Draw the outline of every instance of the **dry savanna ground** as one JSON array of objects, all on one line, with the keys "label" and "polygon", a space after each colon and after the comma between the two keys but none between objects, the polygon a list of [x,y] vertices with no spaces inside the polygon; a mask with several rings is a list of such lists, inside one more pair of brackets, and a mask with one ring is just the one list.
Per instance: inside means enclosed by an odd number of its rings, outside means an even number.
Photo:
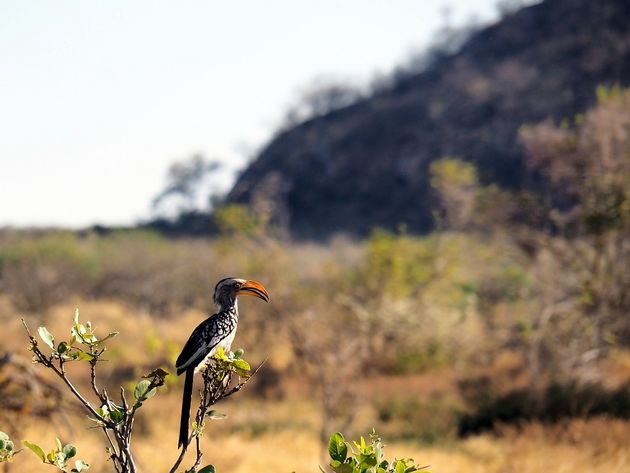
[{"label": "dry savanna ground", "polygon": [[[453,439],[428,445],[412,440],[385,440],[387,456],[412,457],[421,465],[431,465],[431,472],[501,473],[568,472],[582,471],[614,473],[630,472],[630,422],[601,417],[588,420],[576,419],[553,425],[526,423],[519,427],[507,426],[492,434],[488,433],[457,440]],[[208,427],[203,441],[206,460],[216,465],[219,472],[232,473],[267,472],[317,472],[317,464],[323,464],[323,452],[319,439],[320,418],[318,400],[307,397],[299,379],[289,380],[284,385],[282,398],[261,399],[250,393],[235,396],[219,408],[229,416],[226,420],[215,421]],[[132,314],[119,303],[74,301],[82,306],[82,313],[92,319],[101,331],[116,329],[122,332],[110,345],[111,367],[103,367],[104,379],[111,380],[113,367],[117,361],[131,357],[141,366],[167,363],[187,335],[178,326],[191,327],[200,319],[201,313],[193,311],[174,320],[169,318],[156,320],[144,315]],[[174,382],[145,405],[136,425],[134,447],[142,472],[166,472],[177,455],[176,444],[181,386]],[[80,413],[71,410],[63,415],[53,415],[49,421],[31,417],[25,412],[12,419],[20,431],[15,435],[52,448],[55,436],[77,445],[80,458],[89,462],[94,473],[113,471],[106,458],[100,432],[90,428],[90,422]],[[413,396],[423,397],[433,390],[448,389],[453,375],[445,372],[418,376],[377,376],[366,379],[359,389],[367,397],[379,392],[386,396],[406,385]],[[18,315],[5,303],[1,305],[3,326],[2,347],[27,355],[26,343]],[[74,308],[69,304],[50,310],[45,322],[53,333],[64,333]],[[7,471],[28,473],[48,470],[29,452],[21,452]],[[371,407],[367,406],[359,411],[355,425],[379,427],[379,418]],[[86,372],[79,368],[72,371],[79,385],[85,385]],[[28,317],[31,326],[39,323],[36,318]],[[272,358],[270,364],[283,362]],[[258,376],[265,377],[264,369]],[[1,430],[12,430],[2,425]]]},{"label": "dry savanna ground", "polygon": [[[589,420],[573,420],[562,425],[548,426],[529,424],[519,429],[509,429],[499,435],[480,435],[445,445],[425,446],[412,442],[386,442],[387,456],[412,457],[421,464],[431,465],[430,471],[446,473],[535,473],[552,471],[559,473],[582,471],[608,473],[630,473],[630,449],[627,442],[630,437],[630,422],[600,418]],[[316,407],[309,403],[264,403],[249,401],[235,401],[223,410],[231,415],[227,420],[215,422],[207,432],[204,442],[205,459],[213,463],[220,472],[240,473],[261,472],[317,472],[317,464],[322,464],[317,432],[309,423],[309,412]],[[152,404],[150,411],[153,417],[142,422],[142,435],[134,442],[139,464],[144,472],[166,472],[176,457],[177,406],[179,399],[175,392]],[[72,441],[78,446],[79,456],[92,463],[91,472],[112,472],[111,466],[106,463],[102,440],[98,432],[83,427],[74,429]],[[61,426],[40,423],[28,427],[22,436],[52,447],[55,435],[64,430]],[[12,471],[29,473],[48,470],[29,453],[22,453],[15,460]],[[268,423],[274,427],[261,433],[254,432],[263,423]],[[242,431],[234,430],[229,423],[241,423]],[[62,438],[70,440],[69,433]]]}]

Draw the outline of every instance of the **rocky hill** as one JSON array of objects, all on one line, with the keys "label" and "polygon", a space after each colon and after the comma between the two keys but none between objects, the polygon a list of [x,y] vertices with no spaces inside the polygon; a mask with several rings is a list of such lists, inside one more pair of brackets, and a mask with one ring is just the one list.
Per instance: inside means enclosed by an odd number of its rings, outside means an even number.
[{"label": "rocky hill", "polygon": [[432,228],[431,195],[427,169],[433,160],[446,156],[456,156],[476,163],[484,182],[494,182],[507,187],[541,186],[527,171],[517,136],[520,125],[551,119],[557,121],[584,110],[594,103],[597,85],[630,84],[630,2],[626,0],[548,0],[508,15],[497,23],[473,34],[457,53],[441,59],[422,72],[398,80],[389,89],[376,93],[353,104],[300,124],[275,136],[239,178],[228,196],[228,202],[269,206],[276,220],[285,225],[298,237],[317,238],[340,232],[363,235],[375,226],[394,228],[403,222],[414,232],[425,232]]}]

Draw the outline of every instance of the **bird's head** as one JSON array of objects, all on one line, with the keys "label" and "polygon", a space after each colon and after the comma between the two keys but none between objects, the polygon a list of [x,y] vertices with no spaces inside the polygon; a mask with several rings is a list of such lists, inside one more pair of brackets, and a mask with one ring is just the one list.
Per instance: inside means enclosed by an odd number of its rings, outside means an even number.
[{"label": "bird's head", "polygon": [[221,308],[228,307],[234,305],[238,296],[252,296],[257,297],[269,303],[269,294],[262,284],[256,281],[229,277],[221,280],[216,285],[213,298],[215,303]]}]

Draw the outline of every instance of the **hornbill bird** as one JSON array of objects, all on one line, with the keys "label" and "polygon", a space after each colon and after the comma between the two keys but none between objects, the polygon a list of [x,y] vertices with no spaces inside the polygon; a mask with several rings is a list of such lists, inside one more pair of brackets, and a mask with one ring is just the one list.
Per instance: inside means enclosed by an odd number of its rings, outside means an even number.
[{"label": "hornbill bird", "polygon": [[195,328],[176,361],[177,376],[186,373],[183,394],[178,448],[183,446],[186,450],[188,439],[188,428],[192,396],[193,376],[221,347],[226,353],[229,351],[236,332],[239,315],[237,301],[237,296],[253,296],[269,302],[269,295],[264,287],[258,282],[250,280],[231,278],[220,279],[215,288],[213,299],[218,308],[217,313],[210,316]]}]

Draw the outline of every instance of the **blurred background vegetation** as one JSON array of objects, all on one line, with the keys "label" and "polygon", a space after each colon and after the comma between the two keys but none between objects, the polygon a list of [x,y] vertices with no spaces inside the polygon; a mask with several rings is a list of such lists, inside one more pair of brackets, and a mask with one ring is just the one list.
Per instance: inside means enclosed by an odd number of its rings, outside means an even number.
[{"label": "blurred background vegetation", "polygon": [[[104,455],[89,433],[70,426],[76,408],[45,378],[33,378],[18,320],[22,315],[34,325],[45,322],[51,331],[68,323],[76,306],[97,325],[122,333],[111,345],[106,383],[111,387],[130,382],[159,364],[172,372],[174,360],[193,327],[213,310],[210,291],[217,279],[230,275],[261,280],[273,296],[269,306],[241,304],[242,320],[234,347],[245,347],[252,362],[270,359],[240,399],[224,406],[230,418],[209,428],[207,454],[221,471],[316,471],[323,443],[334,430],[353,438],[376,427],[394,455],[409,456],[439,472],[630,471],[630,316],[630,95],[628,70],[610,72],[614,82],[599,76],[580,112],[564,115],[565,108],[534,121],[516,117],[515,135],[499,145],[517,150],[513,168],[501,161],[500,150],[479,160],[445,143],[422,167],[415,207],[397,199],[397,188],[390,186],[386,217],[376,211],[381,203],[361,190],[366,175],[346,176],[349,198],[363,203],[327,202],[331,217],[318,221],[327,193],[310,209],[308,185],[299,204],[282,191],[286,177],[258,171],[259,181],[241,192],[252,175],[300,134],[317,125],[320,133],[331,133],[319,120],[335,120],[367,100],[375,102],[459,58],[459,52],[480,43],[488,30],[478,31],[459,47],[435,49],[431,60],[422,62],[423,73],[403,68],[391,75],[395,85],[382,85],[367,98],[338,87],[326,87],[327,97],[309,92],[308,99],[227,196],[210,195],[213,211],[194,208],[202,177],[219,166],[197,155],[170,168],[168,185],[153,203],[177,196],[182,202],[175,214],[125,229],[97,227],[77,231],[4,228],[0,233],[0,317],[4,326],[0,346],[0,423],[15,437],[46,431],[37,422],[46,417],[97,466]],[[155,445],[175,446],[180,387],[178,379],[169,378],[168,393],[153,404],[154,418],[140,418],[138,445],[141,464],[152,472],[173,461],[154,456]],[[513,35],[533,16],[567,7],[570,21],[583,22],[583,38],[570,47],[591,46],[586,1],[577,17],[569,2],[549,1],[523,10],[507,8],[499,29],[511,24]],[[487,170],[497,162],[497,176],[506,165],[520,180],[490,179]],[[601,2],[604,11],[630,14],[624,2]],[[629,20],[622,29],[626,43],[616,45],[628,57]],[[341,162],[347,157],[343,148],[321,156]],[[333,125],[330,144],[343,140],[345,131]],[[320,225],[323,231],[308,239],[308,229]],[[616,19],[600,29],[618,32]],[[353,218],[335,227],[351,208]],[[492,84],[468,83],[478,91]],[[486,145],[499,137],[483,133]],[[300,184],[303,169],[292,174]]]}]

